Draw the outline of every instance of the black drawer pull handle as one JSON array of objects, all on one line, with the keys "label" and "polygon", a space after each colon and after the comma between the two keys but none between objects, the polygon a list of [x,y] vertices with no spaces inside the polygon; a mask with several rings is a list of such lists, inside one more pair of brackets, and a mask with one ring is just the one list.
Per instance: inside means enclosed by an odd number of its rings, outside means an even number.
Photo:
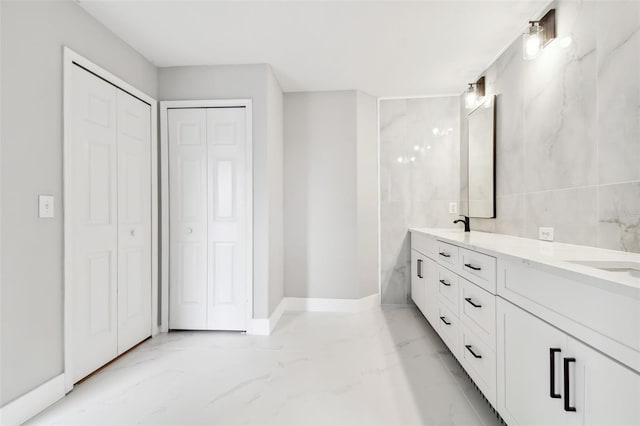
[{"label": "black drawer pull handle", "polygon": [[477,304],[473,302],[471,298],[465,298],[465,302],[466,301],[474,307],[476,308],[480,308],[483,306],[478,304]]},{"label": "black drawer pull handle", "polygon": [[549,348],[550,366],[550,397],[557,399],[561,398],[560,394],[555,393],[555,354],[561,352],[561,348]]},{"label": "black drawer pull handle", "polygon": [[564,358],[564,410],[568,412],[576,412],[576,408],[570,405],[570,387],[569,368],[569,364],[577,362],[575,358]]},{"label": "black drawer pull handle", "polygon": [[445,324],[447,325],[451,325],[451,322],[449,322],[445,319],[447,318],[443,316],[440,316],[441,321]]},{"label": "black drawer pull handle", "polygon": [[439,255],[444,257],[446,258],[450,258],[451,256],[450,254],[443,252],[439,252]]},{"label": "black drawer pull handle", "polygon": [[423,261],[422,259],[418,259],[417,262],[417,277],[419,278],[423,278],[422,271],[422,265]]},{"label": "black drawer pull handle", "polygon": [[475,265],[470,264],[466,263],[468,264],[464,264],[464,266],[476,271],[480,271],[481,269],[481,267],[473,266]]},{"label": "black drawer pull handle", "polygon": [[447,282],[443,279],[442,279],[438,281],[440,282],[440,283],[448,287],[452,286],[451,285],[451,283]]},{"label": "black drawer pull handle", "polygon": [[474,357],[474,358],[478,359],[482,358],[482,356],[477,354],[472,350],[472,346],[470,345],[465,345],[465,347]]}]

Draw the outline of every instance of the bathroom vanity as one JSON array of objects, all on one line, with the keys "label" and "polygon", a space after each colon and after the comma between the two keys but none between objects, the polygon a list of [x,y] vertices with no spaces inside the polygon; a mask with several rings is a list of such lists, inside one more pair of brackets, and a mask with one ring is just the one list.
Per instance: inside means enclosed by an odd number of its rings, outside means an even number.
[{"label": "bathroom vanity", "polygon": [[640,255],[581,246],[540,241],[497,234],[440,229],[411,229],[411,293],[414,302],[488,400],[509,425],[640,425]]}]

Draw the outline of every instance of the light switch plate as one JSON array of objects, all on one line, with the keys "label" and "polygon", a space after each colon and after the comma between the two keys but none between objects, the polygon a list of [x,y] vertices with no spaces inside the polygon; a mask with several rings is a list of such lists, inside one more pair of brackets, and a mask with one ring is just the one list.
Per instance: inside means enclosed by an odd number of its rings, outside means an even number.
[{"label": "light switch plate", "polygon": [[545,241],[553,241],[554,239],[554,228],[552,227],[540,227],[539,230],[539,239]]},{"label": "light switch plate", "polygon": [[39,195],[39,218],[54,218],[54,197],[51,195]]},{"label": "light switch plate", "polygon": [[452,214],[456,214],[457,212],[457,202],[450,202],[449,205],[449,213]]}]

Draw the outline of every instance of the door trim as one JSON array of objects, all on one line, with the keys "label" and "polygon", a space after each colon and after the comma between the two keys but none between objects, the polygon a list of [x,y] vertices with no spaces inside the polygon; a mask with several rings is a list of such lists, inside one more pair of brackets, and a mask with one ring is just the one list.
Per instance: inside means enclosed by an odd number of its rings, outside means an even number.
[{"label": "door trim", "polygon": [[223,100],[160,101],[160,150],[161,166],[160,170],[161,206],[161,269],[160,273],[161,285],[161,305],[160,332],[167,332],[169,324],[169,223],[170,219],[169,202],[169,152],[168,129],[168,110],[186,108],[215,108],[244,107],[246,111],[246,165],[245,175],[247,184],[245,198],[247,208],[246,223],[246,275],[247,279],[246,306],[246,323],[249,330],[253,316],[253,166],[252,153],[253,149],[252,136],[252,99],[225,99]]},{"label": "door trim", "polygon": [[64,268],[63,278],[64,282],[64,360],[65,392],[70,392],[73,388],[72,370],[73,360],[71,336],[72,307],[71,286],[72,272],[71,257],[66,254],[71,252],[72,242],[67,233],[71,225],[71,212],[70,208],[73,195],[70,189],[70,167],[71,151],[69,130],[71,121],[71,90],[72,80],[71,76],[73,67],[78,65],[91,73],[148,104],[151,108],[151,287],[151,322],[152,326],[151,335],[155,336],[158,332],[158,285],[159,281],[158,256],[159,251],[158,166],[158,147],[157,116],[158,110],[157,100],[67,47],[63,46],[63,210],[64,214],[63,231],[64,246],[63,250]]}]

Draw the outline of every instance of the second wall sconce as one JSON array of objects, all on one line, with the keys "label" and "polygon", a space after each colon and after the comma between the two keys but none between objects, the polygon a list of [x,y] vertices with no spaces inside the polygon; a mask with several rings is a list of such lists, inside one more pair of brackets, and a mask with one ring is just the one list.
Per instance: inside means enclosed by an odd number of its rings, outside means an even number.
[{"label": "second wall sconce", "polygon": [[476,107],[483,99],[485,95],[485,77],[483,76],[478,79],[475,83],[469,83],[469,87],[465,94],[465,107],[468,109],[472,109]]},{"label": "second wall sconce", "polygon": [[529,21],[529,27],[527,32],[523,36],[523,53],[524,59],[529,60],[537,58],[541,53],[544,47],[556,38],[556,28],[555,9],[550,9],[539,21]]}]

